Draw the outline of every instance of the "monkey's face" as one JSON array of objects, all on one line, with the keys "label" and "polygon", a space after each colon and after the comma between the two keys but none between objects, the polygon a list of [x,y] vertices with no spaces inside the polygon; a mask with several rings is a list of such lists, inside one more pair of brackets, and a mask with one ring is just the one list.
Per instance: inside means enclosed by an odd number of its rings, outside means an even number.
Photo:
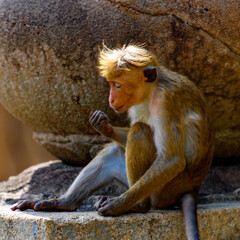
[{"label": "monkey's face", "polygon": [[109,104],[115,111],[120,112],[124,112],[129,108],[135,105],[137,105],[143,102],[150,95],[151,87],[152,84],[145,82],[147,79],[144,75],[142,71],[142,70],[135,69],[133,70],[127,71],[118,76],[113,78],[107,79],[110,85]]}]

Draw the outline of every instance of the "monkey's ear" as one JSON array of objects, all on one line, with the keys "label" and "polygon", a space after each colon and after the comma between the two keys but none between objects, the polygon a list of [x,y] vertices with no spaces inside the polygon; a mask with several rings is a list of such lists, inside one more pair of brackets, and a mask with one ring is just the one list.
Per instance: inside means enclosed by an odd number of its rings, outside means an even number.
[{"label": "monkey's ear", "polygon": [[148,79],[146,80],[144,81],[147,82],[151,83],[155,81],[157,77],[157,71],[156,67],[149,67],[145,68],[143,72],[145,77]]}]

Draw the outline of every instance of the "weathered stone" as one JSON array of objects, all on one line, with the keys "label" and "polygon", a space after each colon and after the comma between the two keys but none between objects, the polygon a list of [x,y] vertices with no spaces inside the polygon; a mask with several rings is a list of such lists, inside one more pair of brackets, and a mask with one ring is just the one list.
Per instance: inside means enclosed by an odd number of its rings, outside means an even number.
[{"label": "weathered stone", "polygon": [[[126,125],[125,115],[115,116],[113,112],[108,106],[108,85],[97,75],[96,64],[98,49],[103,40],[110,48],[130,42],[145,42],[150,50],[155,52],[161,63],[170,69],[185,75],[195,82],[204,93],[211,109],[216,131],[216,155],[221,157],[240,156],[240,43],[240,26],[239,1],[207,1],[203,0],[183,1],[157,1],[153,0],[143,1],[138,0],[122,1],[113,0],[87,1],[64,1],[49,0],[45,1],[17,0],[0,1],[0,101],[9,112],[40,133],[60,135],[68,139],[68,135],[95,134],[88,123],[89,113],[96,109],[101,109],[109,115],[112,122],[117,125]],[[89,161],[89,155],[84,146],[77,151],[69,151],[69,146],[58,148],[50,142],[45,144],[49,150],[66,161],[84,164]]]},{"label": "weathered stone", "polygon": [[[88,212],[94,210],[93,205],[95,202],[98,194],[103,194],[118,195],[125,191],[126,187],[117,182],[112,183],[83,202],[81,208],[74,212],[36,212],[29,210],[22,212],[18,211],[12,212],[7,204],[12,204],[20,200],[32,199],[36,200],[44,198],[52,198],[64,193],[82,168],[80,167],[67,165],[59,161],[53,161],[33,166],[14,177],[10,177],[8,181],[0,183],[0,239],[15,239],[15,235],[20,239],[110,239],[185,239],[182,215],[178,208],[170,210],[152,210],[146,214],[129,214],[118,217],[101,217],[95,212]],[[240,195],[237,189],[233,194],[233,190],[240,187],[239,175],[240,169],[240,165],[234,166],[214,166],[210,171],[202,186],[200,204],[198,204],[198,216],[201,239],[239,239],[240,235],[239,227],[240,225]]]},{"label": "weathered stone", "polygon": [[[12,204],[20,200],[33,199],[31,200],[47,199],[57,197],[61,195],[66,191],[82,169],[82,167],[73,166],[65,164],[57,160],[35,165],[25,170],[17,176],[10,177],[8,181],[0,183],[0,203],[4,204],[5,203]],[[200,198],[198,202],[203,203],[234,201],[240,200],[240,194],[238,194],[238,190],[240,187],[240,165],[236,165],[232,166],[215,166],[211,168],[200,190]],[[80,209],[81,210],[94,210],[93,206],[96,201],[98,195],[119,195],[125,191],[126,191],[126,187],[117,181],[113,181],[112,183],[99,191],[93,196],[84,201]]]},{"label": "weathered stone", "polygon": [[240,188],[240,166],[239,164],[229,165],[225,165],[221,164],[223,165],[213,166],[211,167],[203,183],[200,191],[201,195],[220,194],[227,194],[233,192],[237,189]]},{"label": "weathered stone", "polygon": [[[105,143],[111,142],[103,136],[95,135],[91,135],[77,134],[64,136],[60,135],[39,133],[33,132],[33,139],[38,142],[47,149],[54,155],[65,162],[75,165],[86,165],[89,161],[91,159],[96,156],[99,151],[104,148]],[[79,163],[79,156],[84,156],[85,158],[81,157],[81,162]]]},{"label": "weathered stone", "polygon": [[[184,233],[184,226],[181,212],[177,210],[152,211],[145,214],[130,214],[118,217],[101,217],[95,212],[89,212],[85,213],[77,212],[35,212],[30,210],[23,212],[13,212],[7,207],[0,206],[0,233],[1,239],[6,239],[11,240],[16,239],[26,239],[30,240],[37,239],[46,239],[50,240],[59,239],[74,239],[78,240],[93,239],[91,240],[100,239],[104,240],[111,239],[132,240],[141,239],[145,240],[154,239],[168,240],[171,239],[186,239]],[[239,203],[217,204],[202,205],[198,207],[198,214],[200,235],[201,239],[216,240],[236,240],[240,239],[240,204]]]}]

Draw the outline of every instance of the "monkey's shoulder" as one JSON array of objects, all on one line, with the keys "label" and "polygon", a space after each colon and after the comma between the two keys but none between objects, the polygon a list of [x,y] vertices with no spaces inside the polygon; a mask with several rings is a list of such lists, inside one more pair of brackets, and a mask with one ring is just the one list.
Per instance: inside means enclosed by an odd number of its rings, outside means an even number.
[{"label": "monkey's shoulder", "polygon": [[186,91],[190,93],[195,93],[199,94],[199,91],[197,87],[194,82],[190,80],[185,76],[173,71],[170,71],[164,68],[160,68],[158,74],[158,86],[170,92],[177,92]]},{"label": "monkey's shoulder", "polygon": [[184,76],[175,72],[168,71],[164,70],[165,71],[160,71],[159,76],[158,82],[157,83],[159,91],[159,95],[161,96],[162,101],[164,101],[170,108],[174,107],[176,111],[176,107],[180,107],[180,109],[187,107],[191,108],[198,107],[202,108],[206,108],[206,101],[202,93],[195,84],[195,83]]}]

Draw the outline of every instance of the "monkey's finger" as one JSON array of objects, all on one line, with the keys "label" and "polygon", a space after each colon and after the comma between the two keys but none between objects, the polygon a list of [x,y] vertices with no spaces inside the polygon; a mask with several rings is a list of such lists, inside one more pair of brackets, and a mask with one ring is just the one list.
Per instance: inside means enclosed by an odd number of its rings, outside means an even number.
[{"label": "monkey's finger", "polygon": [[18,207],[19,203],[15,204],[10,208],[13,212],[14,211],[18,209]]},{"label": "monkey's finger", "polygon": [[98,210],[98,214],[103,216],[107,216],[111,215],[110,211],[111,213],[111,208],[109,204],[105,205],[104,207],[100,207]]},{"label": "monkey's finger", "polygon": [[94,121],[98,121],[102,119],[104,119],[108,120],[108,118],[105,113],[100,110],[96,110],[91,117],[91,119],[89,120]]},{"label": "monkey's finger", "polygon": [[107,122],[108,124],[109,121],[106,115],[102,112],[100,112],[96,117],[96,121],[100,128],[102,125],[102,124]]},{"label": "monkey's finger", "polygon": [[101,203],[105,202],[108,198],[107,196],[101,196],[99,199],[100,204]]},{"label": "monkey's finger", "polygon": [[105,119],[108,120],[108,118],[106,114],[103,112],[101,110],[99,115],[102,116],[100,117]]},{"label": "monkey's finger", "polygon": [[94,125],[95,123],[96,121],[97,123],[99,112],[101,111],[97,110],[96,110],[91,117],[89,121],[92,122],[90,123]]},{"label": "monkey's finger", "polygon": [[24,201],[22,202],[21,202],[12,207],[11,210],[16,211],[14,210],[19,210],[23,211],[27,209],[32,209],[34,206],[36,202],[28,201]]},{"label": "monkey's finger", "polygon": [[16,204],[10,208],[13,212],[14,211],[18,209],[18,207],[19,203]]},{"label": "monkey's finger", "polygon": [[108,120],[105,114],[100,111],[95,115],[94,116],[94,117],[90,119],[90,122],[92,125],[93,126],[97,129],[100,129],[103,123],[108,122]]},{"label": "monkey's finger", "polygon": [[14,211],[18,209],[19,210],[23,211],[27,209],[33,209],[35,204],[36,204],[36,201],[23,201],[25,202],[21,202],[12,207],[12,208],[10,209]]},{"label": "monkey's finger", "polygon": [[97,210],[99,215],[105,216],[106,214],[106,212],[105,209],[106,211],[105,207],[99,207],[98,210]]},{"label": "monkey's finger", "polygon": [[94,207],[97,211],[98,210],[99,206],[100,208],[102,196],[99,196],[97,200],[94,205]]},{"label": "monkey's finger", "polygon": [[103,112],[100,110],[96,110],[91,112],[90,113],[89,117],[93,117],[94,114],[94,116],[99,112]]},{"label": "monkey's finger", "polygon": [[95,110],[90,117],[90,121],[92,121],[98,113],[99,110]]},{"label": "monkey's finger", "polygon": [[99,196],[97,201],[94,205],[94,206],[96,209],[97,211],[100,207],[102,202],[106,200],[108,198],[105,196]]},{"label": "monkey's finger", "polygon": [[106,199],[101,202],[100,207],[101,208],[105,207],[106,205],[110,204],[111,200],[108,196]]},{"label": "monkey's finger", "polygon": [[34,210],[38,211],[41,210],[52,210],[57,209],[57,208],[59,205],[57,200],[44,200],[46,201],[41,201],[36,204],[35,203]]}]

